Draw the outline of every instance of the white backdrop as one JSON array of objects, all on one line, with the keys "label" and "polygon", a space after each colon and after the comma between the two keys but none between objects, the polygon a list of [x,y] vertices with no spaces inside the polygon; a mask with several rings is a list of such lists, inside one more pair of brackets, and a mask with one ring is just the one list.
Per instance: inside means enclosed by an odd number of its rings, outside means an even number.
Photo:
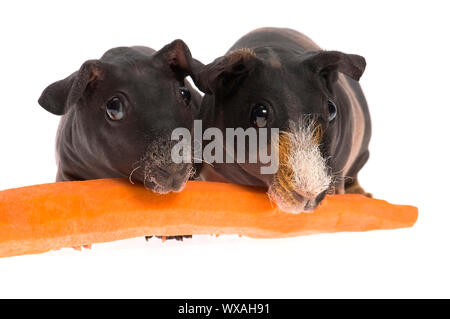
[{"label": "white backdrop", "polygon": [[412,229],[355,233],[325,234],[278,240],[259,240],[227,236],[197,236],[182,243],[174,241],[162,243],[156,240],[148,242],[141,238],[96,245],[90,250],[79,252],[69,249],[37,255],[0,259],[0,297],[158,297],[162,298],[233,297],[450,297],[450,281],[448,180],[449,74],[449,8],[446,1],[376,1],[233,1],[72,1],[18,1],[0,4],[0,91],[0,189],[54,181],[55,176],[54,143],[58,117],[44,111],[36,101],[47,85],[72,73],[86,60],[99,57],[109,48],[126,45],[146,45],[157,49],[177,38],[182,38],[189,46],[194,57],[206,63],[221,55],[242,35],[255,28],[265,26],[289,27],[303,32],[324,48],[364,55],[368,65],[361,82],[371,109],[373,128],[370,159],[360,176],[361,184],[376,197],[400,204],[411,204],[419,207],[419,220]]}]

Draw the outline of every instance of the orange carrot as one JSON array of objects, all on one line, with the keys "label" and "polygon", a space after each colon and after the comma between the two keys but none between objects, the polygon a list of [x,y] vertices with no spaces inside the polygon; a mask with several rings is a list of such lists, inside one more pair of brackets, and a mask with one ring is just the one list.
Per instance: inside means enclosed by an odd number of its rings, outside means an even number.
[{"label": "orange carrot", "polygon": [[221,183],[190,181],[182,192],[165,195],[159,195],[147,190],[141,185],[132,185],[123,179],[105,179],[77,182],[63,182],[32,186],[0,191],[0,257],[43,252],[60,248],[86,245],[148,235],[166,236],[200,234],[237,234],[252,237],[266,238],[285,237],[324,232],[357,231],[411,227],[419,216],[417,208],[410,206],[393,205],[381,200],[367,198],[360,195],[339,195],[327,196],[322,204],[312,213],[295,215],[282,212],[270,202],[265,192],[259,189]]}]

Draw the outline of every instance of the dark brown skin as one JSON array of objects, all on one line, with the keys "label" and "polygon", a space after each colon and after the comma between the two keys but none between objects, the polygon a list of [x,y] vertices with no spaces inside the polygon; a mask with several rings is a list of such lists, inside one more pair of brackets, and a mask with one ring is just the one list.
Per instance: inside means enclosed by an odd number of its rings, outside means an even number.
[{"label": "dark brown skin", "polygon": [[45,89],[39,100],[39,104],[48,111],[57,115],[63,115],[58,129],[56,146],[58,168],[57,181],[123,177],[129,178],[132,183],[141,183],[146,187],[159,193],[182,190],[191,172],[191,164],[176,164],[171,161],[171,147],[175,142],[171,141],[172,130],[179,127],[191,129],[201,99],[200,95],[185,82],[185,77],[191,74],[201,64],[191,57],[188,47],[180,40],[176,40],[158,51],[145,47],[120,47],[109,50],[98,60],[87,60],[79,70],[63,80],[53,83]]},{"label": "dark brown skin", "polygon": [[[225,131],[226,127],[236,128],[241,127],[245,129],[255,125],[250,116],[255,105],[263,104],[268,108],[267,127],[288,131],[289,123],[305,116],[313,117],[323,132],[320,141],[320,148],[334,179],[327,192],[341,193],[348,192],[365,194],[364,190],[358,185],[357,174],[369,158],[368,146],[371,133],[370,117],[367,104],[358,82],[365,69],[365,60],[361,56],[334,51],[323,51],[310,39],[295,30],[274,28],[262,28],[249,33],[236,42],[224,56],[205,66],[196,78],[196,85],[206,93],[202,101],[200,117],[203,121],[203,128],[217,127]],[[262,175],[259,171],[261,164],[221,164],[215,163],[213,167],[208,165],[202,165],[200,176],[204,180],[222,181],[269,188],[273,181],[275,175]],[[317,197],[305,199],[311,204],[309,208],[314,208],[325,196],[320,193]],[[336,117],[330,121],[329,101],[333,101],[337,109]],[[306,200],[300,196],[299,202]]]}]

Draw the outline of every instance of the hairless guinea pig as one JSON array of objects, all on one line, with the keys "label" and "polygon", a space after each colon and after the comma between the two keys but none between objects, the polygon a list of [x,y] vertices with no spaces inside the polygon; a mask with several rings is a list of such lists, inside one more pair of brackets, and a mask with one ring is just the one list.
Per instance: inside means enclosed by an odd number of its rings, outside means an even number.
[{"label": "hairless guinea pig", "polygon": [[[365,193],[358,183],[356,175],[369,158],[368,145],[371,133],[371,123],[367,104],[358,82],[365,69],[365,60],[361,56],[334,51],[323,51],[311,39],[294,30],[274,28],[262,28],[251,32],[239,39],[226,54],[200,69],[195,83],[205,94],[201,108],[203,128],[216,127],[223,131],[227,128],[279,128],[277,148],[279,152],[278,170],[272,174],[262,174],[259,160],[255,163],[216,163],[212,166],[204,164],[199,175],[203,179],[266,187],[272,201],[285,211],[295,213],[310,211],[315,208],[327,193]],[[266,139],[266,149],[271,150],[271,139]]]},{"label": "hairless guinea pig", "polygon": [[87,60],[79,70],[64,79],[52,84],[45,89],[39,100],[39,104],[49,112],[62,116],[57,134],[56,148],[58,169],[56,180],[60,181],[123,177],[129,178],[132,183],[137,182],[158,193],[176,192],[181,191],[192,172],[192,165],[188,163],[174,164],[171,159],[171,132],[178,127],[192,129],[193,120],[200,104],[200,96],[185,80],[199,64],[197,60],[192,58],[188,48],[182,40],[175,40],[158,51],[145,47],[120,47],[109,50],[98,60]]}]

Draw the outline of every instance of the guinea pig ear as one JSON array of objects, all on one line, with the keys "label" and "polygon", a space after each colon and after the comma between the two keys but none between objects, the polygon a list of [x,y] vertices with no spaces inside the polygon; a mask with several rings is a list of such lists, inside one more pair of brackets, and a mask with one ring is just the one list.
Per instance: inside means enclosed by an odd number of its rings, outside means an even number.
[{"label": "guinea pig ear", "polygon": [[56,115],[64,115],[70,107],[78,102],[89,85],[99,78],[103,77],[101,62],[98,60],[87,60],[80,68],[80,69],[64,79],[56,82],[48,86],[42,93],[38,101],[41,106],[48,111]]},{"label": "guinea pig ear", "polygon": [[326,89],[330,92],[332,92],[333,83],[337,81],[338,75],[338,71],[357,81],[359,80],[365,70],[366,64],[364,57],[353,54],[348,54],[337,51],[319,51],[317,52],[311,52],[310,54],[303,62],[310,66],[314,72],[320,76],[321,80],[325,82]]},{"label": "guinea pig ear", "polygon": [[249,73],[257,63],[258,59],[253,51],[249,49],[237,49],[239,50],[232,51],[226,55],[215,60],[211,63],[201,68],[198,73],[194,74],[193,80],[197,87],[206,94],[226,95],[230,94]]},{"label": "guinea pig ear", "polygon": [[157,52],[155,54],[155,59],[159,60],[166,65],[168,65],[175,74],[177,78],[180,82],[187,76],[193,76],[203,65],[202,63],[192,57],[191,53],[188,47],[183,40],[177,39],[170,43],[165,46]]}]

